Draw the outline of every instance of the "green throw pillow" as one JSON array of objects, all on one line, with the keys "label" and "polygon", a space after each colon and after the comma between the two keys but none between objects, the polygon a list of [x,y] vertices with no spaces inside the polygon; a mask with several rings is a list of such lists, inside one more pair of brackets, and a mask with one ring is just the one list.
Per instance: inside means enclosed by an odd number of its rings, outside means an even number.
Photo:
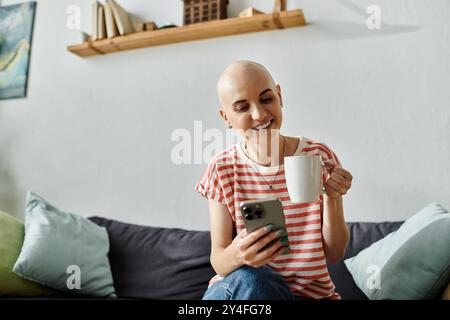
[{"label": "green throw pillow", "polygon": [[1,211],[0,212],[0,296],[48,296],[57,295],[57,293],[49,288],[27,280],[19,276],[12,272],[12,268],[18,257],[23,244],[24,236],[24,224],[10,215]]},{"label": "green throw pillow", "polygon": [[108,255],[109,249],[109,239],[106,229],[81,216],[59,210],[34,193],[28,192],[26,207],[25,226],[25,238],[21,252],[13,268],[13,272],[23,277],[59,290],[81,295],[100,297],[116,297]]},{"label": "green throw pillow", "polygon": [[355,257],[345,260],[346,265],[357,285],[370,299],[378,300],[383,299],[409,300],[430,299],[439,299],[450,279],[450,213],[438,203],[434,202],[424,208],[406,221],[397,231],[390,234],[359,253]]}]

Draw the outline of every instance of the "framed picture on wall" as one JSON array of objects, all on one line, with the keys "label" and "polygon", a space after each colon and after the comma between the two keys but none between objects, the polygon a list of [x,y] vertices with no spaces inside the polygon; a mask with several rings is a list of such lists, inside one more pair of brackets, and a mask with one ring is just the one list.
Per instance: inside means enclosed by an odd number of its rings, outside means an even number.
[{"label": "framed picture on wall", "polygon": [[27,2],[18,4],[6,6],[0,6],[0,99],[5,99],[26,97],[29,64],[31,49],[33,26],[36,6],[36,2]]}]

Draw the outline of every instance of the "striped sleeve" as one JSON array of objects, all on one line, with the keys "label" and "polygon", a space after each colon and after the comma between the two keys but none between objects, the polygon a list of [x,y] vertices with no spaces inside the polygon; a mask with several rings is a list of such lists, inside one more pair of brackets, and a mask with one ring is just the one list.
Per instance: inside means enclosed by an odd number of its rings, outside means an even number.
[{"label": "striped sleeve", "polygon": [[205,198],[215,200],[222,204],[227,205],[226,198],[225,200],[224,193],[222,183],[219,178],[217,166],[217,162],[212,159],[205,171],[200,180],[196,185],[195,190]]},{"label": "striped sleeve", "polygon": [[[312,141],[312,140],[307,142],[310,146],[304,150],[309,150],[314,152],[315,153],[320,155],[321,157],[322,162],[329,161],[331,160],[334,164],[334,165],[338,167],[342,167],[341,161],[339,159],[333,150],[324,143],[322,142],[316,141]],[[330,169],[324,166],[324,170],[322,172],[322,182],[324,186],[330,173]],[[323,202],[323,196],[321,193],[320,198],[320,202]]]},{"label": "striped sleeve", "polygon": [[[310,154],[320,155],[322,162],[326,162],[331,161],[334,165],[338,167],[343,167],[339,159],[332,149],[322,142],[315,140],[306,140],[306,147],[301,150],[307,152]],[[330,170],[326,167],[324,167],[322,178],[324,183],[330,172]]]},{"label": "striped sleeve", "polygon": [[[342,165],[339,159],[332,149],[328,147],[325,143],[320,143],[320,153],[322,161],[329,161],[331,160],[334,164],[334,165],[338,167],[342,167]],[[324,167],[324,172],[323,170],[322,179],[324,185],[330,173],[330,169],[326,167]]]},{"label": "striped sleeve", "polygon": [[338,157],[337,156],[326,144],[322,143],[321,144],[321,150],[324,152],[321,152],[322,160],[323,161],[330,161],[330,160],[338,167],[342,167],[341,163]]}]

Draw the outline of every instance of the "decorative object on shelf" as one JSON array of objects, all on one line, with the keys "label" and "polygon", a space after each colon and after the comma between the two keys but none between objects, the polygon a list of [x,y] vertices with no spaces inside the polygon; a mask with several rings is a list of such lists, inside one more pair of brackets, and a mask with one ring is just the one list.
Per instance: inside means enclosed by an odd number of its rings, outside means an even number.
[{"label": "decorative object on shelf", "polygon": [[92,41],[91,38],[92,37],[88,34],[84,32],[81,32],[81,36],[82,42]]},{"label": "decorative object on shelf", "polygon": [[254,16],[259,14],[263,14],[264,13],[254,8],[250,7],[251,8],[248,8],[239,13],[238,17],[249,17]]},{"label": "decorative object on shelf", "polygon": [[148,22],[139,22],[135,24],[135,30],[136,32],[149,31],[158,29],[158,28],[154,22],[152,21]]},{"label": "decorative object on shelf", "polygon": [[281,21],[280,20],[280,13],[286,11],[286,0],[275,0],[273,11],[272,16],[273,14],[273,19],[278,28],[283,28],[283,25]]},{"label": "decorative object on shelf", "polygon": [[28,2],[18,4],[0,7],[0,99],[4,99],[26,97],[29,62],[31,50],[32,36],[36,6],[36,2]]},{"label": "decorative object on shelf", "polygon": [[275,0],[273,12],[277,12],[286,11],[286,0]]},{"label": "decorative object on shelf", "polygon": [[184,4],[184,17],[183,24],[185,25],[203,22],[223,19],[227,19],[227,7],[230,1],[226,0],[183,0]]},{"label": "decorative object on shelf", "polygon": [[162,29],[173,28],[179,27],[177,25],[171,22],[167,22],[169,23],[166,23],[160,26],[158,29]]}]

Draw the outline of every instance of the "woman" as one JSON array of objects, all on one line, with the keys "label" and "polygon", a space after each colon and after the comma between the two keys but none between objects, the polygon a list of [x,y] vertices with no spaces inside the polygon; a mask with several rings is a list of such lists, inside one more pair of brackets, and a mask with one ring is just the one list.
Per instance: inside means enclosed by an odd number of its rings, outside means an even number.
[{"label": "woman", "polygon": [[[276,85],[268,71],[262,65],[248,61],[238,61],[227,67],[219,79],[217,87],[221,107],[218,113],[229,128],[234,128],[243,137],[243,141],[225,150],[213,157],[201,179],[196,186],[197,191],[209,200],[211,228],[211,263],[217,274],[210,282],[203,299],[228,300],[265,299],[291,299],[299,297],[317,299],[340,299],[328,274],[326,261],[334,263],[343,258],[350,234],[344,220],[342,197],[351,187],[352,176],[347,170],[343,169],[337,156],[324,144],[304,137],[286,136],[279,134],[282,123],[282,99],[280,86]],[[320,155],[326,166],[323,175],[325,194],[316,203],[292,203],[288,195],[284,175],[284,156],[301,155]],[[291,250],[289,254],[283,254],[288,239],[282,238],[265,251],[258,251],[273,239],[279,238],[279,234],[270,230],[270,226],[263,227],[251,233],[246,232],[239,208],[240,201],[260,199],[275,196],[282,202]]]}]

